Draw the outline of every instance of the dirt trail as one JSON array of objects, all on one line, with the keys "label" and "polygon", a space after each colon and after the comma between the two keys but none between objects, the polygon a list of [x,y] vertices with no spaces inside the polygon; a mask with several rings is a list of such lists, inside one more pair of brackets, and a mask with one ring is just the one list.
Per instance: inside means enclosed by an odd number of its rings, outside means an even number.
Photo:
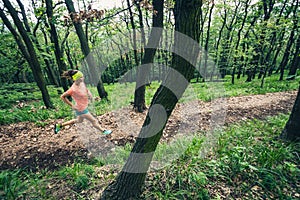
[{"label": "dirt trail", "polygon": [[[117,146],[134,142],[145,119],[146,113],[135,113],[131,108],[124,108],[124,109],[107,113],[98,117],[103,127],[113,130],[113,134],[109,136],[102,135],[98,133],[86,123],[65,128],[57,134],[53,134],[53,127],[54,121],[48,121],[50,125],[43,127],[39,127],[29,122],[0,126],[0,143],[1,147],[0,154],[0,170],[24,167],[34,170],[43,168],[54,169],[60,166],[70,163],[79,158],[85,159],[89,158],[89,154],[100,151],[104,153]],[[161,141],[170,141],[179,133],[203,130],[208,130],[219,121],[220,124],[227,124],[243,120],[256,118],[260,119],[280,113],[287,113],[291,111],[297,92],[292,90],[291,92],[283,92],[261,95],[254,95],[228,98],[217,103],[196,101],[186,103],[178,104],[167,124]],[[221,103],[225,107],[218,107]]]}]

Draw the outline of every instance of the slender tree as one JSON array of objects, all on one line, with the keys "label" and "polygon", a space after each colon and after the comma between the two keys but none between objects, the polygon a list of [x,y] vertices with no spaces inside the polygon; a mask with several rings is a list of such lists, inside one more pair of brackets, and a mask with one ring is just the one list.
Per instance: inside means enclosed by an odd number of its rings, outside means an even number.
[{"label": "slender tree", "polygon": [[[53,1],[51,0],[46,0],[46,11],[49,24],[50,28],[50,35],[51,43],[55,44],[54,45],[55,51],[54,50],[57,66],[58,64],[59,73],[62,74],[64,70],[65,72],[67,69],[67,68],[66,64],[63,59],[64,55],[63,51],[62,51],[60,46],[57,32],[55,24],[56,20],[56,19],[53,14]],[[68,89],[67,81],[66,79],[62,79],[61,82],[62,86],[65,91]]]},{"label": "slender tree", "polygon": [[[220,29],[218,33],[217,40],[215,46],[215,62],[217,66],[219,63],[219,49],[222,37],[222,34],[224,29],[227,22],[226,20],[227,18],[227,12],[225,11],[224,15],[225,15],[222,21],[222,24]],[[198,77],[196,78],[198,79]],[[196,81],[198,82],[198,80]]]},{"label": "slender tree", "polygon": [[297,72],[298,67],[299,69],[300,57],[300,35],[298,35],[298,39],[296,40],[295,49],[294,55],[292,60],[290,70],[288,76],[289,74],[288,80],[292,80],[295,79]]},{"label": "slender tree", "polygon": [[286,46],[283,57],[280,64],[279,69],[280,67],[280,76],[279,80],[283,80],[284,72],[285,69],[289,61],[289,60],[291,49],[295,39],[295,35],[298,30],[298,12],[298,8],[299,0],[297,0],[293,6],[293,25],[292,29],[290,33],[289,39]]},{"label": "slender tree", "polygon": [[78,20],[76,13],[73,2],[72,0],[65,0],[66,5],[71,18],[73,23],[78,37],[81,45],[81,49],[86,59],[88,65],[89,73],[92,79],[92,81],[97,81],[97,83],[96,83],[99,96],[102,98],[107,98],[107,92],[106,92],[101,78],[101,74],[98,74],[96,68],[96,62],[93,54],[90,54],[91,51],[88,42],[87,38],[83,30],[82,24],[81,23],[79,18]]},{"label": "slender tree", "polygon": [[[261,63],[265,68],[262,72],[263,72],[263,74],[261,84],[261,88],[263,87],[265,78],[267,76],[267,72],[270,71],[272,71],[273,66],[271,66],[271,61],[270,63],[272,53],[274,53],[276,45],[275,43],[280,36],[280,28],[278,28],[282,19],[284,12],[286,9],[288,0],[285,0],[277,18],[272,31],[271,32],[269,40],[269,45],[265,45],[264,48],[264,52],[267,51],[267,53],[265,57],[265,59],[263,59]],[[288,13],[285,18],[285,20],[286,20],[289,13]]]},{"label": "slender tree", "polygon": [[[235,28],[235,23],[236,25],[237,21],[236,19],[239,13],[238,10],[239,12],[241,2],[239,1],[235,1],[235,6],[233,12],[234,13],[226,13],[230,11],[226,6],[224,1],[225,8],[224,12],[224,16],[222,16],[223,20],[228,22],[228,24],[225,24],[225,26],[227,30],[227,32],[223,41],[223,47],[221,55],[220,53],[221,58],[220,58],[219,62],[221,69],[221,74],[222,78],[224,78],[226,74],[227,68],[228,68],[231,54],[230,54],[232,42],[233,42],[233,37],[232,35]],[[230,19],[225,19],[225,17],[227,17]]]},{"label": "slender tree", "polygon": [[[47,44],[47,36],[43,38],[45,38],[45,44],[43,45],[38,38],[39,38],[37,33],[40,29],[43,33],[43,28],[39,28],[41,24],[44,14],[44,13],[38,15],[36,21],[35,26],[31,29],[30,23],[27,17],[24,5],[22,4],[21,0],[16,0],[20,9],[20,14],[21,14],[24,25],[25,28],[28,33],[30,33],[32,41],[37,48],[40,54],[47,54],[51,55],[51,52],[49,51],[49,47]],[[52,58],[44,56],[40,57],[42,58],[46,66],[44,70],[44,72],[48,75],[44,77],[49,80],[51,84],[58,85],[57,81],[54,77]],[[34,3],[33,7],[36,11],[37,9]],[[40,12],[35,12],[38,13]]]},{"label": "slender tree", "polygon": [[245,4],[244,10],[245,8],[244,13],[243,19],[237,34],[237,40],[235,44],[235,54],[233,63],[232,78],[232,83],[233,85],[235,81],[235,77],[237,62],[237,57],[239,45],[240,45],[241,37],[242,30],[244,29],[244,25],[245,25],[248,14],[248,10],[250,1],[248,0],[247,0],[244,2]]},{"label": "slender tree", "polygon": [[[210,30],[212,18],[212,15],[215,4],[214,1],[213,1],[211,6],[209,10],[208,24],[207,27],[206,39],[204,49],[205,50],[204,55],[204,67],[203,71],[204,73],[202,74],[206,74],[207,73],[208,57],[209,45],[210,35],[210,31],[212,30]],[[207,77],[209,76],[205,76],[204,78],[203,76],[203,83],[205,80],[205,77]]]},{"label": "slender tree", "polygon": [[145,100],[145,84],[143,84],[149,75],[150,71],[158,45],[162,34],[163,20],[163,5],[164,1],[162,0],[153,0],[153,10],[154,8],[153,17],[153,27],[150,33],[148,44],[145,48],[145,51],[144,56],[142,59],[142,66],[147,64],[147,67],[143,67],[142,69],[138,71],[136,86],[134,98],[134,107],[138,112],[142,112],[146,109]]},{"label": "slender tree", "polygon": [[128,8],[129,14],[129,16],[131,28],[130,28],[128,23],[127,22],[127,27],[130,33],[132,27],[133,38],[131,38],[132,45],[133,49],[134,59],[137,67],[139,64],[139,60],[137,50],[137,32],[135,23],[134,18],[134,14],[132,10],[132,7],[130,5],[130,1],[128,0],[126,0]]}]

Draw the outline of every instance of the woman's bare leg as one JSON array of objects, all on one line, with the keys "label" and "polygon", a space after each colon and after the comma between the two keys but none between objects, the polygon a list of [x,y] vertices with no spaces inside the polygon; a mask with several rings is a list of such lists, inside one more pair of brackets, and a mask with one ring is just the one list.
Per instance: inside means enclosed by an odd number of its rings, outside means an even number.
[{"label": "woman's bare leg", "polygon": [[61,124],[62,127],[70,125],[72,125],[78,122],[78,119],[74,119],[70,120]]},{"label": "woman's bare leg", "polygon": [[102,132],[105,130],[101,127],[96,118],[89,113],[83,115],[80,115],[91,122],[93,126],[94,127]]},{"label": "woman's bare leg", "polygon": [[77,116],[77,118],[63,123],[60,125],[63,127],[68,125],[72,125],[76,123],[82,123],[84,118],[81,116]]}]

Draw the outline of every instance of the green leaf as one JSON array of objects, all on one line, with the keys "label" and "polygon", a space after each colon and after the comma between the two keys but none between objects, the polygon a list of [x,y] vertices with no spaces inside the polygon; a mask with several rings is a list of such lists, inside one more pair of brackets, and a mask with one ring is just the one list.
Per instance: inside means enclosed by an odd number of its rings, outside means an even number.
[{"label": "green leaf", "polygon": [[258,168],[255,167],[251,165],[249,165],[249,168],[253,170],[254,171],[258,171]]}]

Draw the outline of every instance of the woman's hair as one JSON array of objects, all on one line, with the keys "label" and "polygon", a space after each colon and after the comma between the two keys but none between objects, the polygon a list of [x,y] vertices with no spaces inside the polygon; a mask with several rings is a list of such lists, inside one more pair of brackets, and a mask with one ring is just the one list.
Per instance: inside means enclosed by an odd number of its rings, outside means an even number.
[{"label": "woman's hair", "polygon": [[61,76],[64,77],[62,78],[72,79],[72,76],[76,74],[78,71],[79,70],[75,70],[71,69],[72,70],[64,71]]}]

